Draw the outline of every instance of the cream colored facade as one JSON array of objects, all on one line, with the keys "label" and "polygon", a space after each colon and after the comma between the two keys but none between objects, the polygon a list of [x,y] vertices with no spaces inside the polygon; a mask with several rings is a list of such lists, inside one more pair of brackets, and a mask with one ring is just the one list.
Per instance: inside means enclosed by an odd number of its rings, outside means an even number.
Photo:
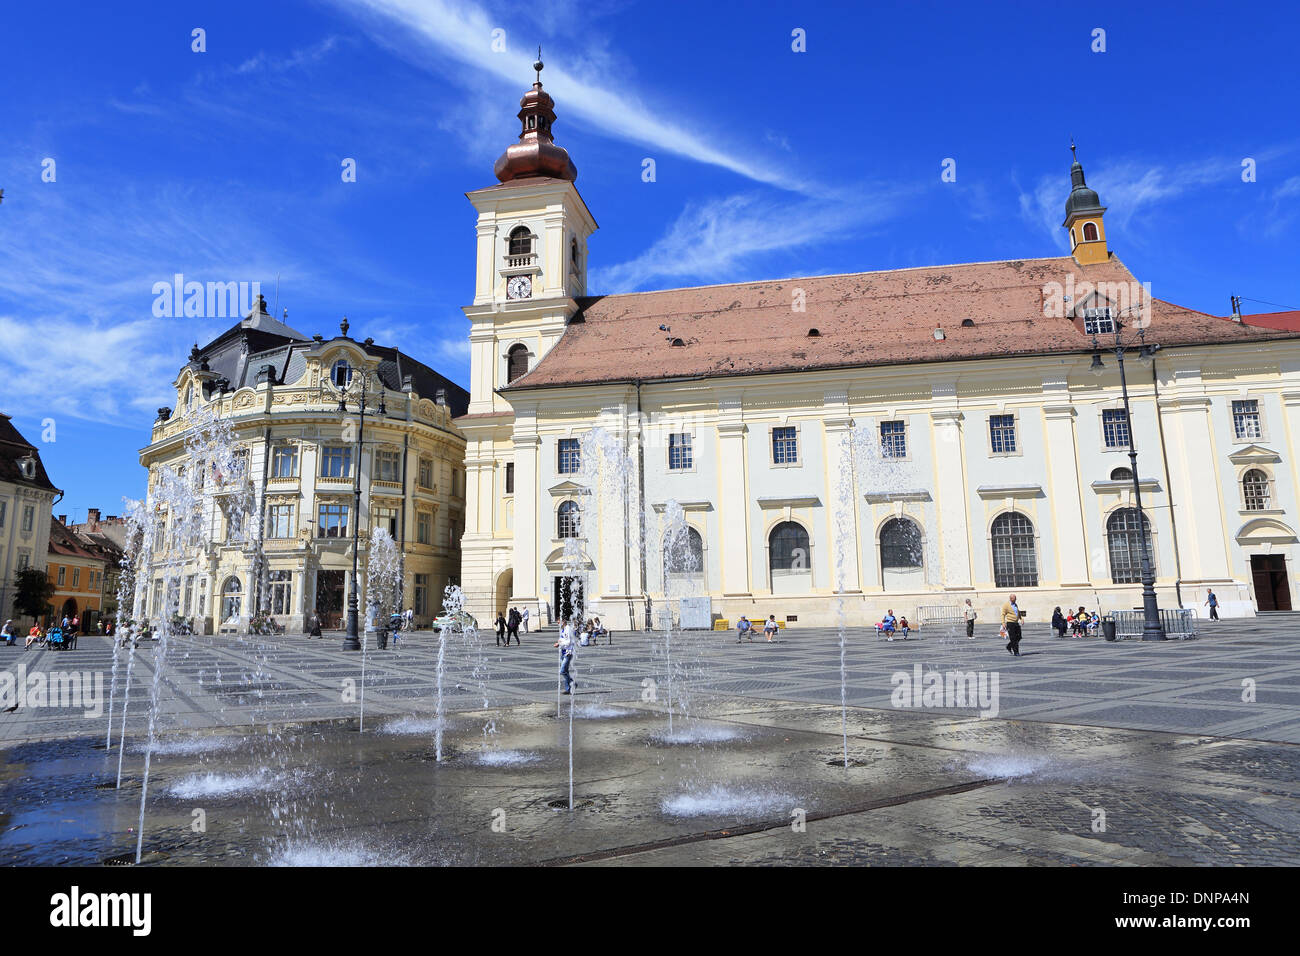
[{"label": "cream colored facade", "polygon": [[[340,391],[330,374],[340,360],[348,363],[355,381],[378,373],[381,359],[349,337],[296,344],[300,356],[287,366],[301,371],[294,379],[277,385],[273,376],[259,375],[256,383],[202,399],[212,374],[191,361],[176,379],[178,413],[155,423],[151,444],[141,452],[141,463],[150,470],[151,496],[157,469],[186,466],[185,433],[195,420],[186,411],[208,405],[233,425],[239,446],[247,452],[247,483],[263,519],[262,545],[269,573],[265,605],[276,622],[292,631],[306,631],[315,612],[326,628],[341,626],[350,582],[355,468],[361,477],[360,590],[365,593],[366,548],[373,526],[388,527],[402,550],[404,562],[404,607],[413,608],[422,625],[440,612],[446,584],[459,582],[459,542],[464,526],[464,439],[451,423],[452,410],[435,395],[420,395],[408,380],[401,389],[369,390],[362,451],[358,459],[355,391],[348,394],[348,415],[339,412]],[[200,633],[246,629],[259,587],[253,572],[253,547],[229,541],[227,522],[211,494],[205,500],[210,544],[199,554],[187,556],[177,605]],[[159,616],[163,600],[161,580],[150,589],[148,614]],[[382,393],[387,414],[377,412]],[[322,533],[332,524],[334,537]]]},{"label": "cream colored facade", "polygon": [[[1012,590],[1035,621],[1049,620],[1054,606],[1109,610],[1141,607],[1141,585],[1114,564],[1126,554],[1116,512],[1133,505],[1127,447],[1106,443],[1103,412],[1123,408],[1114,356],[1100,378],[1089,373],[1089,354],[986,358],[929,364],[555,388],[505,387],[511,348],[526,345],[530,370],[559,339],[585,285],[586,246],[595,224],[572,183],[540,177],[468,194],[478,211],[476,291],[471,307],[472,374],[470,415],[457,421],[466,435],[469,480],[462,569],[469,608],[482,619],[515,604],[544,620],[554,614],[560,577],[577,577],[583,584],[587,610],[618,627],[642,627],[669,607],[662,557],[664,518],[676,501],[701,543],[703,569],[687,590],[710,597],[714,617],[776,617],[798,624],[833,624],[843,611],[852,623],[875,622],[889,609],[912,618],[921,607],[972,602],[987,623]],[[1255,614],[1260,566],[1274,567],[1272,605],[1295,604],[1297,455],[1300,451],[1300,342],[1294,340],[1166,347],[1156,356],[1156,376],[1130,356],[1127,368],[1145,517],[1150,523],[1156,585],[1161,607],[1191,607],[1205,617],[1206,588],[1214,588],[1223,617]],[[625,450],[626,482],[560,472],[556,443],[602,430],[602,446]],[[921,537],[921,567],[882,568],[881,532],[891,518],[911,518]],[[533,295],[512,301],[507,236],[522,223],[536,236]],[[795,522],[806,536],[804,568],[772,568],[772,533],[783,522]],[[994,537],[1017,528],[1020,560],[1032,538],[1032,578],[997,571]],[[584,515],[578,562],[559,535],[557,510],[571,500]],[[905,422],[906,455],[886,462],[875,451],[881,421]],[[668,468],[668,434],[689,434],[694,459],[689,469]],[[772,428],[795,428],[797,463],[774,462]],[[1011,416],[1017,452],[992,447],[990,416]],[[1267,496],[1248,501],[1243,481],[1252,470],[1266,475]],[[1256,401],[1257,425],[1234,420],[1236,401]],[[1088,261],[1106,256],[1104,233]]]}]

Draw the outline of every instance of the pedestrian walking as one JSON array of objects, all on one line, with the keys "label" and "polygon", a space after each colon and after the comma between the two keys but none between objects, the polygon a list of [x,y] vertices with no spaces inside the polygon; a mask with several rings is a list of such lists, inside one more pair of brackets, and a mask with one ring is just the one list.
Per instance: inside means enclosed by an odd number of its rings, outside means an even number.
[{"label": "pedestrian walking", "polygon": [[519,630],[522,620],[522,616],[517,608],[511,608],[507,619],[506,646],[509,646],[510,638],[513,636],[516,645],[520,645],[519,636]]},{"label": "pedestrian walking", "polygon": [[311,618],[311,626],[309,632],[309,639],[314,638],[322,638],[321,623],[318,615],[313,614]]},{"label": "pedestrian walking", "polygon": [[1009,639],[1006,648],[1014,656],[1020,656],[1019,645],[1022,638],[1022,621],[1026,613],[1018,607],[1016,595],[1012,593],[1001,609],[1001,618],[1006,630]]},{"label": "pedestrian walking", "polygon": [[1209,610],[1209,616],[1211,620],[1219,620],[1217,609],[1218,605],[1218,600],[1212,589],[1207,588],[1207,599],[1204,603],[1204,606],[1208,606]]},{"label": "pedestrian walking", "polygon": [[1057,633],[1058,638],[1065,638],[1068,625],[1067,619],[1063,614],[1059,605],[1054,610],[1052,620],[1052,627]]},{"label": "pedestrian walking", "polygon": [[524,633],[529,633],[529,625],[528,627],[530,613],[530,609],[526,607],[522,610],[521,621]]},{"label": "pedestrian walking", "polygon": [[574,650],[575,640],[574,628],[571,621],[565,619],[562,625],[559,640],[552,646],[559,649],[560,657],[560,663],[559,674],[564,683],[562,694],[568,695],[577,686],[571,675],[571,667]]},{"label": "pedestrian walking", "polygon": [[977,616],[977,612],[973,607],[971,599],[967,597],[963,613],[966,629],[966,634],[969,639],[974,639],[974,627]]},{"label": "pedestrian walking", "polygon": [[509,641],[507,635],[507,619],[500,610],[495,621],[496,629],[496,640],[497,646],[501,646],[504,639],[506,646],[509,646]]}]

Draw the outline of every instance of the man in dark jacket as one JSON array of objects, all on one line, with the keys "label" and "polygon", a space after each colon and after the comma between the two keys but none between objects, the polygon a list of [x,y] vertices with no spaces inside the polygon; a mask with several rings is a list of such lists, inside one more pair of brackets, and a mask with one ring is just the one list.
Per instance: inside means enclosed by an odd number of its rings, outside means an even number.
[{"label": "man in dark jacket", "polygon": [[519,634],[519,628],[522,620],[522,616],[517,608],[512,607],[510,611],[507,623],[506,646],[509,646],[510,639],[513,635],[516,645],[520,645]]}]

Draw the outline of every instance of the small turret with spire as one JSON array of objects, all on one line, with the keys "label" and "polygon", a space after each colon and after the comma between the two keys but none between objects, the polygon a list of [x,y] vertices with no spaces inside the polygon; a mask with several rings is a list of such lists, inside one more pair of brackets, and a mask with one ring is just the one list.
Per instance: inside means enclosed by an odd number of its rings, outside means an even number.
[{"label": "small turret with spire", "polygon": [[519,142],[510,146],[497,160],[494,166],[494,173],[501,182],[530,177],[548,177],[572,181],[576,180],[577,171],[566,150],[554,144],[551,129],[556,117],[553,98],[543,90],[540,78],[543,65],[540,46],[537,59],[533,65],[537,78],[531,89],[521,98],[518,116],[522,126]]},{"label": "small turret with spire", "polygon": [[1101,204],[1097,192],[1087,186],[1083,168],[1077,157],[1077,148],[1072,138],[1070,148],[1074,158],[1071,168],[1072,188],[1065,207],[1065,220],[1063,224],[1070,236],[1071,254],[1080,264],[1093,264],[1107,261],[1109,257],[1103,219],[1106,209]]}]

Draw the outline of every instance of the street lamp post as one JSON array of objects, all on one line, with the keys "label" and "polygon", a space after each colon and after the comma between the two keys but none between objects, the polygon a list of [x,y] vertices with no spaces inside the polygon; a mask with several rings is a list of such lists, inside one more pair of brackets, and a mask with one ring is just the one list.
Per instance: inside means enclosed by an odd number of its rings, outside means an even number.
[{"label": "street lamp post", "polygon": [[[1165,641],[1167,637],[1161,620],[1154,584],[1154,575],[1151,561],[1147,519],[1142,504],[1133,426],[1125,373],[1124,358],[1126,351],[1134,347],[1132,343],[1125,345],[1121,337],[1122,326],[1117,317],[1114,321],[1114,351],[1119,369],[1125,418],[1128,433],[1129,455],[1135,505],[1138,513],[1138,529],[1140,545],[1140,568],[1143,593],[1143,641]],[[1145,344],[1145,328],[1138,328],[1138,352],[1141,362],[1152,362],[1159,346]],[[1098,337],[1093,333],[1094,351],[1091,368],[1094,374],[1100,375],[1104,370]]]},{"label": "street lamp post", "polygon": [[[357,397],[359,421],[354,469],[354,507],[352,517],[352,558],[351,585],[348,598],[346,631],[342,644],[342,650],[361,650],[358,622],[359,552],[359,533],[361,509],[361,474],[365,418],[367,407],[367,384],[370,372],[357,370],[361,388]],[[347,414],[347,386],[342,386],[338,409],[341,414]],[[382,382],[379,382],[380,399],[378,411],[381,416],[386,414]]]}]

